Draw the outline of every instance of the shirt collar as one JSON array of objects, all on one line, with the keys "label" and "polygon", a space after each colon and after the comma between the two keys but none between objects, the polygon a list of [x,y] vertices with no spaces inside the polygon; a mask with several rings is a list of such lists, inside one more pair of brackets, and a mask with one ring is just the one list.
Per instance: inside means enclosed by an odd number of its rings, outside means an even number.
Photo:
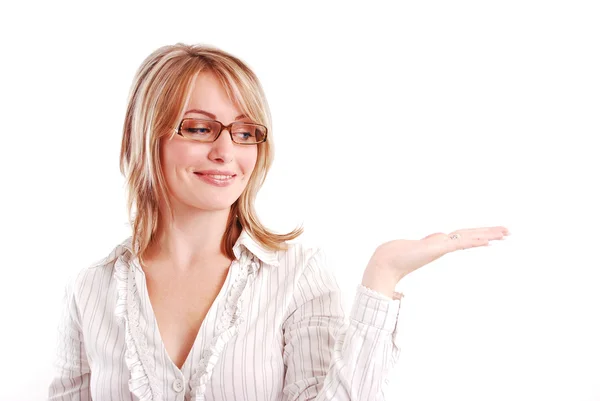
[{"label": "shirt collar", "polygon": [[[253,239],[247,231],[244,228],[233,247],[233,251],[236,258],[239,260],[244,247],[246,249],[264,263],[269,265],[278,266],[279,264],[278,252],[266,248]],[[133,254],[132,237],[129,237],[120,245],[131,254]]]},{"label": "shirt collar", "polygon": [[278,266],[279,264],[278,252],[266,248],[253,239],[247,231],[243,229],[235,244],[233,248],[234,254],[238,260],[240,258],[242,250],[242,246],[264,263],[269,265]]}]

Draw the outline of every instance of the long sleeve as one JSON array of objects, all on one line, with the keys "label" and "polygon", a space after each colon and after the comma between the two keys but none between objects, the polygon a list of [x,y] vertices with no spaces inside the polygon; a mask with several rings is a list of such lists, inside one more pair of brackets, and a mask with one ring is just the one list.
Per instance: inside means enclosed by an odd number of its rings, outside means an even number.
[{"label": "long sleeve", "polygon": [[74,283],[72,279],[65,289],[64,301],[62,315],[58,327],[56,358],[54,364],[54,375],[48,389],[48,396],[50,401],[76,401],[92,401],[89,387],[90,381],[90,370],[87,359],[80,324],[79,312],[75,300]]},{"label": "long sleeve", "polygon": [[394,300],[362,286],[357,288],[348,323],[346,323],[342,306],[339,287],[332,272],[328,269],[323,251],[319,248],[309,261],[297,284],[289,314],[284,324],[284,363],[286,367],[283,393],[287,401],[323,400],[350,401],[383,401],[387,375],[398,361],[399,351],[396,328],[401,300]]}]

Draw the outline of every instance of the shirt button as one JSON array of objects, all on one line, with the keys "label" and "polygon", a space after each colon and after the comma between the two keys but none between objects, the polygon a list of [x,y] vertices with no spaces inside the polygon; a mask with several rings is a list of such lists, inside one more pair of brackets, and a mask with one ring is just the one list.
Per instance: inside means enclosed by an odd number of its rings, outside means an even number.
[{"label": "shirt button", "polygon": [[183,384],[182,380],[178,379],[176,379],[173,383],[173,388],[176,392],[180,393],[179,392],[183,391]]}]

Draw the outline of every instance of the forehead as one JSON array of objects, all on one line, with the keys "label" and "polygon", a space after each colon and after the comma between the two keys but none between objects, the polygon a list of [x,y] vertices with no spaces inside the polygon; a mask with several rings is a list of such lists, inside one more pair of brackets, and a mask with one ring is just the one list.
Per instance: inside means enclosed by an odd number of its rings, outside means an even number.
[{"label": "forehead", "polygon": [[204,71],[198,74],[190,89],[190,95],[187,110],[194,109],[200,109],[205,110],[217,116],[217,118],[233,118],[243,113],[239,107],[229,98],[225,89],[217,77],[212,72]]}]

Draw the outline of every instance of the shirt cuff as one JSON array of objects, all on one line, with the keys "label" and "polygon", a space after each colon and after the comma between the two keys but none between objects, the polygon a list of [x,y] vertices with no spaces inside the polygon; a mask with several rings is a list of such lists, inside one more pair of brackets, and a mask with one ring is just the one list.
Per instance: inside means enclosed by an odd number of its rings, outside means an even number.
[{"label": "shirt cuff", "polygon": [[350,318],[361,323],[366,324],[390,333],[394,332],[397,324],[400,307],[400,300],[391,298],[385,295],[366,287],[360,284],[357,289],[350,316]]}]

